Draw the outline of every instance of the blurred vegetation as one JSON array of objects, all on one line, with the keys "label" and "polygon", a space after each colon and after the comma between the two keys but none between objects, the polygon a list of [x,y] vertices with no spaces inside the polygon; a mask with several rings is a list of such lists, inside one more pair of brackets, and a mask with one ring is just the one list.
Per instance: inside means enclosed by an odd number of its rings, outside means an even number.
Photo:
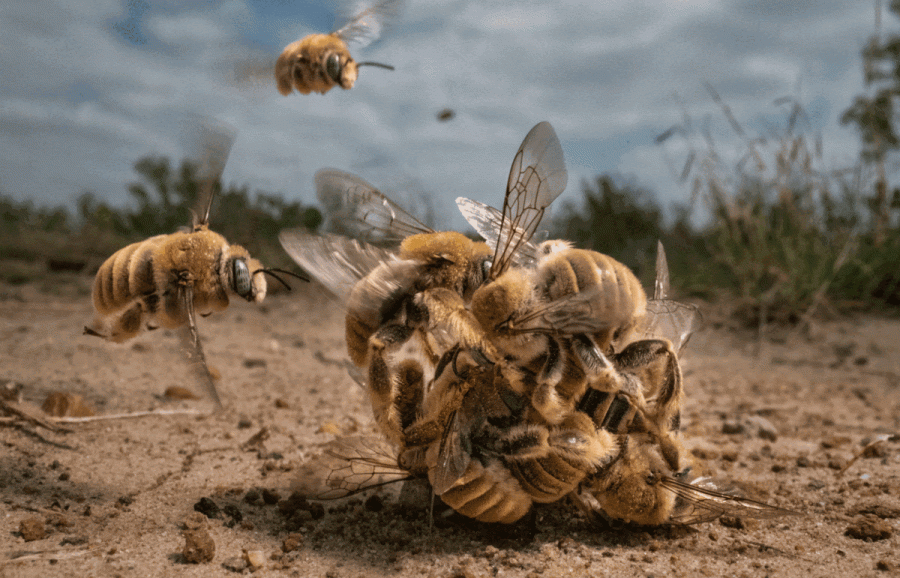
[{"label": "blurred vegetation", "polygon": [[[82,193],[77,202],[77,215],[73,216],[65,207],[48,208],[36,207],[32,202],[19,202],[0,194],[3,224],[0,234],[0,252],[5,262],[0,271],[0,280],[14,285],[36,279],[49,272],[85,272],[93,274],[106,258],[125,245],[159,234],[169,233],[191,225],[197,206],[200,187],[195,163],[183,161],[176,169],[167,157],[151,157],[140,158],[133,166],[139,179],[128,186],[132,206],[119,209],[99,200],[91,193]],[[281,229],[297,227],[317,228],[323,219],[320,211],[297,202],[289,203],[277,195],[262,192],[250,193],[249,187],[232,185],[224,187],[219,181],[214,185],[216,192],[210,215],[210,228],[224,236],[231,243],[241,245],[268,267],[297,268],[280,247],[277,236]]]},{"label": "blurred vegetation", "polygon": [[[792,99],[776,100],[781,120],[763,134],[751,136],[711,86],[708,93],[733,137],[726,148],[713,139],[710,118],[696,124],[689,116],[656,138],[666,154],[672,149],[684,161],[676,177],[691,190],[690,202],[663,209],[653,194],[632,180],[605,174],[583,183],[581,202],[563,204],[550,224],[552,237],[569,239],[579,247],[605,252],[633,268],[647,287],[652,286],[657,239],[665,244],[675,293],[730,303],[738,316],[749,324],[796,323],[814,315],[853,307],[896,311],[900,304],[900,189],[889,187],[885,161],[900,145],[894,125],[894,102],[900,94],[900,37],[875,35],[862,52],[867,93],[856,98],[839,120],[858,129],[863,150],[855,167],[824,167],[820,138],[812,131],[803,107]],[[93,273],[105,258],[126,244],[189,225],[198,200],[197,167],[186,161],[175,167],[164,157],[145,157],[134,163],[137,180],[128,187],[131,203],[127,208],[112,207],[88,192],[79,199],[74,217],[65,207],[46,208],[0,196],[2,215],[0,280],[19,284],[34,278],[36,271]],[[218,193],[210,215],[211,228],[244,247],[270,267],[295,268],[277,242],[280,229],[302,226],[317,229],[323,218],[319,210],[263,192],[250,193],[249,187],[216,184]],[[889,10],[900,16],[900,0],[894,0]],[[742,143],[736,155],[730,143]]]}]

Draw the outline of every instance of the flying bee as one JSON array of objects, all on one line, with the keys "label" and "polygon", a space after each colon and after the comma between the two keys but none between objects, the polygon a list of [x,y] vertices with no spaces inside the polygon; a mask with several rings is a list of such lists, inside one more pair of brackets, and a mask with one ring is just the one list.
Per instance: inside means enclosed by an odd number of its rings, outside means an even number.
[{"label": "flying bee", "polygon": [[[565,189],[567,176],[560,143],[550,124],[542,121],[527,134],[514,158],[507,184],[500,235],[494,249],[454,231],[437,232],[425,226],[362,179],[336,170],[321,170],[316,175],[317,194],[334,221],[354,228],[357,235],[369,243],[344,239],[337,236],[317,237],[301,231],[283,231],[279,237],[288,254],[348,304],[346,335],[348,353],[356,366],[369,368],[368,385],[376,419],[388,437],[401,444],[403,427],[396,402],[407,395],[402,388],[422,389],[430,380],[431,371],[448,345],[457,343],[466,347],[491,348],[467,307],[476,289],[515,263],[518,249],[528,244],[547,206]],[[422,380],[398,386],[391,357],[414,338],[424,358]],[[379,245],[400,245],[396,253],[385,252]]]},{"label": "flying bee", "polygon": [[266,269],[241,246],[228,243],[225,237],[209,229],[209,214],[216,186],[234,139],[234,132],[226,126],[204,123],[201,132],[202,154],[198,169],[200,213],[195,213],[189,230],[155,236],[120,249],[101,265],[94,280],[92,294],[95,316],[92,326],[84,328],[84,333],[116,342],[126,341],[138,335],[143,329],[187,327],[189,343],[201,364],[204,381],[217,406],[221,409],[221,402],[210,375],[196,325],[196,313],[204,316],[228,307],[230,293],[252,302],[260,302],[266,297],[267,287],[264,272],[284,283],[275,273],[295,274],[277,269]]},{"label": "flying bee", "polygon": [[373,62],[355,62],[349,51],[347,42],[355,42],[363,46],[375,40],[387,23],[397,17],[403,0],[382,0],[344,19],[342,24],[329,34],[311,34],[286,46],[275,64],[275,76],[278,92],[287,97],[294,90],[302,94],[313,92],[324,94],[337,85],[346,90],[353,87],[358,75],[358,66],[373,66],[394,70],[394,66]]}]

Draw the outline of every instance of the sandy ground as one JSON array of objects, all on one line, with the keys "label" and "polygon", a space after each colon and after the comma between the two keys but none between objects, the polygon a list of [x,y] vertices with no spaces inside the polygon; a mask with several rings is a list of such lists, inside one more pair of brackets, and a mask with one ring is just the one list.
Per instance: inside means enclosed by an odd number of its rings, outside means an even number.
[{"label": "sandy ground", "polygon": [[[92,313],[87,295],[50,296],[28,287],[0,290],[0,380],[21,382],[25,400],[40,405],[51,391],[70,391],[84,396],[100,415],[158,409],[197,409],[208,414],[157,416],[67,425],[69,432],[55,432],[30,425],[0,423],[0,576],[224,576],[251,572],[242,559],[243,550],[262,553],[261,576],[435,576],[444,577],[617,575],[622,576],[900,576],[900,444],[895,435],[840,472],[874,436],[900,432],[900,321],[861,317],[815,325],[806,335],[786,333],[762,345],[707,312],[707,328],[693,338],[683,359],[688,397],[683,420],[688,444],[701,470],[738,482],[752,495],[803,514],[774,520],[719,521],[687,527],[649,529],[593,527],[567,502],[537,508],[533,519],[502,527],[474,523],[456,516],[429,516],[427,500],[399,503],[391,490],[294,511],[284,505],[297,464],[339,433],[370,433],[371,415],[364,392],[346,375],[340,307],[313,287],[269,298],[261,307],[236,302],[228,311],[202,320],[200,328],[211,365],[221,373],[220,390],[227,410],[211,416],[209,400],[172,401],[162,395],[168,386],[181,385],[200,391],[188,378],[176,335],[163,331],[149,333],[126,345],[114,345],[80,334]],[[216,548],[212,562],[191,565],[184,559],[183,523],[203,497],[223,511],[207,523]],[[22,522],[43,526],[47,536],[26,542]],[[245,443],[264,427],[270,435],[261,445]]]}]

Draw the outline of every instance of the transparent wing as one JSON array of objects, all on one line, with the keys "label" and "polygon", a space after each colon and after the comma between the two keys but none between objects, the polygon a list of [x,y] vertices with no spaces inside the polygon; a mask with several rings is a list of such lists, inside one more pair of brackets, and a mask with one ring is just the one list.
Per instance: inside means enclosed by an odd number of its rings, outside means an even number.
[{"label": "transparent wing", "polygon": [[433,231],[361,178],[352,174],[334,169],[322,169],[315,174],[315,183],[318,197],[329,219],[329,227],[332,231],[344,234],[378,245],[396,245],[405,238],[414,234]]},{"label": "transparent wing", "polygon": [[695,305],[682,303],[667,299],[670,288],[669,270],[663,244],[659,241],[656,264],[656,276],[654,284],[654,296],[647,304],[647,313],[641,325],[636,329],[644,338],[653,337],[662,337],[667,339],[671,342],[676,353],[680,353],[689,340],[692,334],[702,326],[702,316]]},{"label": "transparent wing", "polygon": [[191,160],[197,165],[198,194],[195,207],[195,221],[192,225],[196,227],[208,224],[211,206],[214,199],[216,185],[222,174],[236,136],[236,130],[233,126],[209,117],[205,117],[200,119],[195,142],[190,145],[195,151]]},{"label": "transparent wing", "polygon": [[569,295],[551,302],[540,302],[539,306],[513,317],[505,325],[501,325],[498,329],[514,334],[535,333],[545,333],[565,336],[594,333],[625,324],[629,319],[628,312],[633,311],[630,303],[622,302],[629,297],[623,295],[619,301],[604,298],[607,289],[596,286],[587,290]]},{"label": "transparent wing", "polygon": [[659,483],[665,488],[678,496],[675,510],[669,522],[679,524],[691,524],[710,521],[724,515],[730,515],[761,519],[766,519],[790,515],[799,515],[796,512],[740,496],[722,492],[714,482],[706,478],[699,478],[690,483],[681,482],[666,476]]},{"label": "transparent wing", "polygon": [[179,287],[188,322],[186,328],[181,329],[181,338],[188,356],[189,361],[197,376],[210,396],[214,401],[217,410],[222,410],[223,406],[219,396],[203,350],[196,323],[196,315],[193,302],[193,287],[189,282]]},{"label": "transparent wing", "polygon": [[[462,215],[481,237],[485,239],[489,246],[497,247],[500,239],[500,230],[503,225],[503,214],[500,210],[480,202],[459,196],[456,201]],[[511,256],[512,265],[527,267],[533,267],[540,255],[539,248],[530,241],[526,240],[521,242],[518,250]],[[525,239],[526,231],[518,231],[513,234]]]},{"label": "transparent wing", "polygon": [[384,34],[392,23],[396,21],[405,4],[404,0],[382,0],[375,3],[365,2],[348,3],[340,10],[336,19],[338,26],[332,33],[346,42],[353,42],[362,47],[372,43]]},{"label": "transparent wing", "polygon": [[538,124],[527,134],[515,156],[509,174],[498,237],[491,269],[490,276],[493,280],[507,269],[513,261],[513,256],[534,234],[547,208],[565,189],[568,176],[560,143],[551,125],[545,121]]},{"label": "transparent wing", "polygon": [[338,499],[377,487],[413,478],[409,473],[399,467],[397,459],[397,450],[384,439],[371,436],[346,436],[325,444],[322,452],[312,457],[298,467],[298,474],[294,486],[296,491],[308,498],[323,500]]},{"label": "transparent wing", "polygon": [[383,263],[397,260],[396,255],[390,250],[338,235],[313,233],[303,228],[280,231],[279,240],[289,256],[337,297],[342,302],[347,302],[355,284]]},{"label": "transparent wing", "polygon": [[667,297],[670,289],[670,280],[669,271],[666,254],[662,242],[658,240],[656,266],[656,275],[654,285],[654,300],[662,300]]},{"label": "transparent wing", "polygon": [[654,337],[662,337],[667,339],[671,342],[676,353],[680,353],[690,339],[691,335],[702,326],[702,316],[695,305],[668,300],[650,300],[647,304],[647,313],[639,330],[645,338]]},{"label": "transparent wing", "polygon": [[430,471],[430,480],[435,494],[440,496],[450,489],[465,473],[471,460],[470,454],[464,450],[462,443],[464,423],[459,411],[454,411],[446,427],[441,439],[437,461],[435,465]]}]

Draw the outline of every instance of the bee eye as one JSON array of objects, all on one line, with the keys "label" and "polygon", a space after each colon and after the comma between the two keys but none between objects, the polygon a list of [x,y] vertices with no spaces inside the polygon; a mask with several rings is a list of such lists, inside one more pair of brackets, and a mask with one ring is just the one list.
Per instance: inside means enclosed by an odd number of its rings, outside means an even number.
[{"label": "bee eye", "polygon": [[482,263],[482,274],[485,279],[487,279],[491,270],[492,262],[490,259],[485,259]]},{"label": "bee eye", "polygon": [[341,68],[340,58],[338,54],[333,53],[326,59],[326,71],[328,75],[333,81],[338,83],[340,82]]},{"label": "bee eye", "polygon": [[252,287],[249,269],[245,261],[241,259],[236,259],[232,261],[232,289],[240,296],[248,300],[252,293]]}]

